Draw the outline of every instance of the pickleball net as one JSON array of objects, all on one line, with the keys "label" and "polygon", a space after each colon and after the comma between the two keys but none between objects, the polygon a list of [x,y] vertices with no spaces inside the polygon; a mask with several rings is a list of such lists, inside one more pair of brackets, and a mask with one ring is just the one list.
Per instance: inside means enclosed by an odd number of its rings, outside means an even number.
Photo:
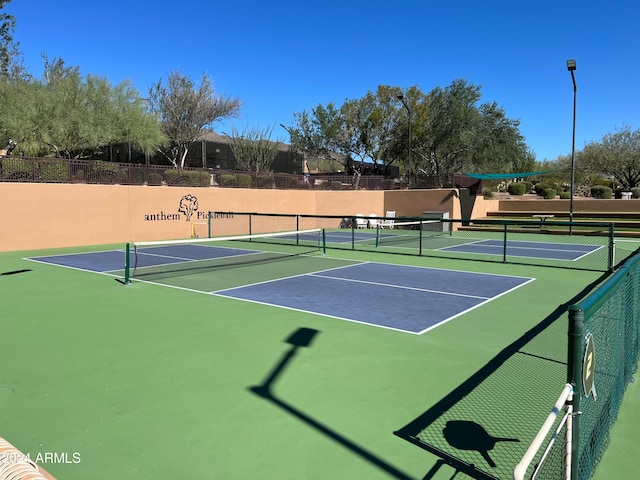
[{"label": "pickleball net", "polygon": [[410,221],[399,221],[391,223],[378,223],[376,226],[376,234],[375,243],[376,247],[385,246],[404,246],[421,250],[422,243],[429,239],[451,235],[451,223],[438,220],[412,220]]},{"label": "pickleball net", "polygon": [[326,252],[326,245],[324,229],[311,229],[274,232],[257,234],[175,240],[135,242],[125,244],[125,283],[129,283],[132,278],[155,276],[185,275],[192,273],[264,262],[276,261],[302,255],[316,255]]}]

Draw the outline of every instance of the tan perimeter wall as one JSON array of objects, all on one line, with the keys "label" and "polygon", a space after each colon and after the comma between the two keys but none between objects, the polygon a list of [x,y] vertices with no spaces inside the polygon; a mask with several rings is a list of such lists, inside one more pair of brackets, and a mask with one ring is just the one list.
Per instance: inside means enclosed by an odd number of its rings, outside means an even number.
[{"label": "tan perimeter wall", "polygon": [[[209,211],[279,213],[350,216],[356,214],[384,216],[387,211],[395,210],[397,216],[421,216],[424,211],[448,212],[450,218],[461,218],[457,191],[452,189],[397,191],[323,191],[267,190],[155,186],[112,186],[108,185],[0,183],[0,200],[5,209],[0,228],[0,251],[10,251],[121,243],[138,241],[190,238],[193,221],[199,235],[206,234],[206,216]],[[213,219],[214,235],[235,234],[239,228],[245,228],[243,221],[237,217]],[[253,232],[269,228],[277,230],[296,227],[289,220],[254,226]],[[299,227],[338,226],[339,219],[326,222],[315,221]],[[181,204],[194,206],[189,219],[185,209],[181,212]]]}]

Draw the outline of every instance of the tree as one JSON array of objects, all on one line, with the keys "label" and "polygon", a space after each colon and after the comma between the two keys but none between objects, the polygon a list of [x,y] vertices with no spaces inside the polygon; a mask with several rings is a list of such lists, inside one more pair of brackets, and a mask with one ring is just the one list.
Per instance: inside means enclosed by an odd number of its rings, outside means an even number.
[{"label": "tree", "polygon": [[623,188],[629,189],[640,185],[640,130],[632,131],[628,126],[611,133],[604,135],[601,141],[588,144],[578,155],[577,162],[592,173],[615,179]]},{"label": "tree", "polygon": [[[534,158],[519,130],[519,121],[507,118],[504,110],[495,102],[478,105],[481,97],[480,88],[463,80],[456,80],[446,88],[437,87],[426,95],[414,85],[403,92],[399,87],[380,85],[375,93],[369,92],[362,98],[347,100],[339,107],[332,103],[317,106],[309,113],[305,111],[294,114],[297,125],[290,130],[292,141],[301,150],[324,156],[339,156],[347,170],[356,170],[365,160],[379,166],[400,162],[408,171],[409,146],[413,163],[412,170],[435,177],[442,186],[453,173],[471,170],[516,171],[521,168],[528,168],[534,164]],[[397,98],[401,92],[411,113],[412,138],[409,142],[408,127],[409,118],[402,103]]]},{"label": "tree", "polygon": [[15,17],[3,11],[5,5],[12,0],[0,0],[0,80],[15,79],[24,79],[28,77],[28,73],[23,65],[22,58],[19,51],[19,42],[15,41],[13,37],[13,33],[15,28]]},{"label": "tree", "polygon": [[295,125],[289,129],[292,146],[296,149],[307,153],[311,157],[333,162],[338,161],[349,171],[358,171],[360,166],[367,160],[376,165],[387,165],[393,162],[395,157],[389,157],[389,143],[396,133],[397,109],[395,98],[400,91],[397,87],[379,86],[375,93],[369,91],[363,98],[347,100],[338,108],[333,102],[326,105],[318,104],[310,113],[306,111],[294,113]]},{"label": "tree", "polygon": [[477,105],[481,97],[480,87],[468,83],[464,80],[454,80],[451,85],[445,88],[436,87],[423,99],[418,96],[418,92],[408,92],[405,96],[413,105],[412,109],[415,113],[414,134],[412,140],[412,151],[416,160],[416,167],[428,175],[435,177],[441,186],[454,173],[472,170],[482,171],[491,170],[511,170],[515,163],[530,162],[531,154],[518,130],[519,122],[507,118],[503,109],[494,102]]},{"label": "tree", "polygon": [[302,151],[306,157],[315,159],[319,166],[321,162],[331,165],[336,161],[347,167],[351,159],[341,154],[336,140],[342,128],[342,121],[340,113],[333,102],[324,106],[320,104],[312,109],[311,113],[305,111],[293,113],[295,124],[287,129],[290,135],[291,146],[296,151]]},{"label": "tree", "polygon": [[175,167],[183,168],[190,145],[216,121],[226,117],[235,116],[239,113],[240,103],[238,99],[215,94],[212,80],[204,73],[201,78],[199,87],[190,79],[178,71],[172,71],[169,75],[165,86],[161,80],[149,89],[149,102],[150,110],[160,118],[162,130],[168,141],[157,150],[162,155]]},{"label": "tree", "polygon": [[277,155],[282,142],[278,141],[272,141],[271,138],[273,127],[268,127],[263,130],[257,127],[251,128],[245,127],[241,133],[233,126],[231,136],[228,136],[230,141],[230,148],[236,160],[238,169],[255,172],[267,172],[271,171],[271,167]]},{"label": "tree", "polygon": [[0,100],[3,106],[3,114],[0,118],[0,140],[12,142],[21,153],[32,155],[49,155],[68,158],[89,156],[111,144],[128,143],[145,152],[153,152],[157,146],[165,141],[156,118],[146,111],[146,104],[127,81],[113,87],[107,79],[93,75],[82,77],[78,67],[65,65],[62,59],[50,60],[44,55],[45,63],[42,79],[13,80],[9,82],[0,82]]}]

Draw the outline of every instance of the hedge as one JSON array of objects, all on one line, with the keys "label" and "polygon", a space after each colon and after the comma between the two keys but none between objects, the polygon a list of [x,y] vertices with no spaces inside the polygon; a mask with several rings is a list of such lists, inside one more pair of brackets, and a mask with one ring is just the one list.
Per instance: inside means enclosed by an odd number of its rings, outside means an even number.
[{"label": "hedge", "polygon": [[544,199],[554,199],[556,196],[556,190],[552,188],[546,188],[542,190],[541,194]]},{"label": "hedge", "polygon": [[210,176],[207,172],[177,169],[164,170],[164,178],[168,185],[179,186],[208,186],[210,182]]},{"label": "hedge", "polygon": [[521,196],[525,194],[526,190],[526,185],[523,183],[515,182],[508,184],[508,193],[511,195]]},{"label": "hedge", "polygon": [[611,199],[613,195],[613,190],[609,187],[601,185],[593,185],[590,190],[592,198],[603,199]]}]

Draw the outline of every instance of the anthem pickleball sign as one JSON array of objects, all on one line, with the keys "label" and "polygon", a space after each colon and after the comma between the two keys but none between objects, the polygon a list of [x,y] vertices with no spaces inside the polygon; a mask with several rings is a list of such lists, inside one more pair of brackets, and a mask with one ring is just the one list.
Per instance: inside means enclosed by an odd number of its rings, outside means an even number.
[{"label": "anthem pickleball sign", "polygon": [[586,336],[585,345],[585,352],[583,362],[583,388],[586,397],[593,395],[594,401],[597,400],[597,395],[595,387],[595,349],[593,337],[590,333]]}]

